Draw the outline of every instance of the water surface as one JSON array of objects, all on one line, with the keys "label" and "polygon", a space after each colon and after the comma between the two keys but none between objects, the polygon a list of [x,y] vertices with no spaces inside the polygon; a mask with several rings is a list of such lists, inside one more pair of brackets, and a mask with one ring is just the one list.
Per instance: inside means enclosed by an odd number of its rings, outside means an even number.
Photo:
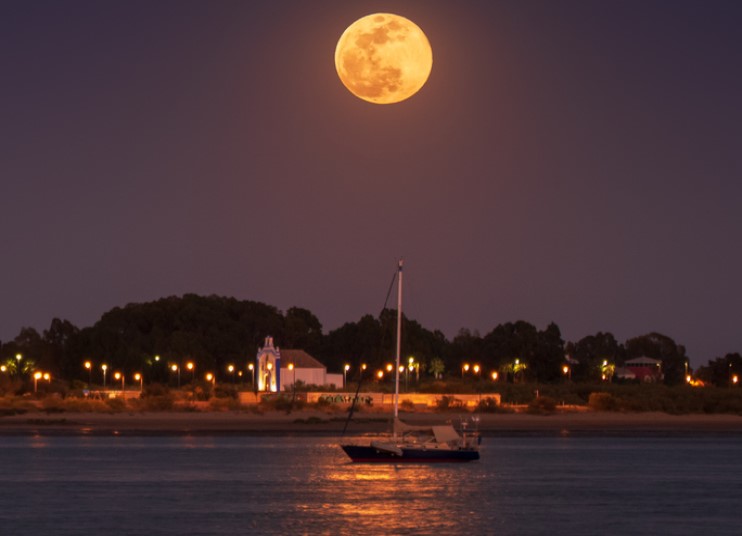
[{"label": "water surface", "polygon": [[210,535],[265,534],[572,534],[740,534],[742,496],[742,451],[739,438],[492,438],[485,441],[480,462],[457,465],[373,465],[349,463],[333,438],[321,437],[1,437],[0,446],[0,534],[36,534],[73,535],[86,534]]}]

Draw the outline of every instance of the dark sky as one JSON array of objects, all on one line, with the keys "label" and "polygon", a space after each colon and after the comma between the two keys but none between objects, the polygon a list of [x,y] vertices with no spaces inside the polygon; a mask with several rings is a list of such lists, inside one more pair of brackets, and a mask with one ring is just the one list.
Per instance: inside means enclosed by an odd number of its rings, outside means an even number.
[{"label": "dark sky", "polygon": [[[734,1],[346,1],[4,1],[0,12],[0,340],[12,339],[24,325],[46,330],[54,316],[88,327],[111,307],[187,293],[216,294],[267,302],[283,310],[295,305],[313,310],[327,330],[380,310],[398,257],[406,259],[406,314],[451,337],[463,326],[484,334],[500,323],[524,319],[542,328],[554,320],[568,341],[609,330],[620,340],[658,330],[685,345],[694,365],[742,348],[742,2]],[[395,12],[416,22],[427,34],[435,53],[431,77],[418,95],[398,105],[378,106],[354,98],[337,79],[333,59],[336,41],[350,22],[375,11]]]}]

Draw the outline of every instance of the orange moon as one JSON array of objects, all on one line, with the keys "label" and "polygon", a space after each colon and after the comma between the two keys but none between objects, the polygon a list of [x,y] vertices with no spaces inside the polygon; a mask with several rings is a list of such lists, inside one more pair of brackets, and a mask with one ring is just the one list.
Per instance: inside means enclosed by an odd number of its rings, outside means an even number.
[{"label": "orange moon", "polygon": [[361,18],[349,26],[340,37],[335,50],[335,65],[340,80],[351,93],[359,98],[375,104],[387,104],[396,103],[407,99],[419,91],[426,82],[432,69],[432,49],[426,36],[420,28],[410,20],[395,14],[385,13],[376,13]]}]

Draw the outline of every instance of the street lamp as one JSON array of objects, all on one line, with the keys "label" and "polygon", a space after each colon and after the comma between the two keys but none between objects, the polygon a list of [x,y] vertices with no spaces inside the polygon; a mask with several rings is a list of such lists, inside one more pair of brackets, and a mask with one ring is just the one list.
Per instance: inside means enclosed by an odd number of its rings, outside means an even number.
[{"label": "street lamp", "polygon": [[465,373],[469,371],[470,367],[471,366],[467,363],[464,363],[462,367],[462,380],[463,378]]},{"label": "street lamp", "polygon": [[347,372],[349,371],[350,367],[350,365],[349,364],[345,364],[343,372],[344,380],[344,381],[343,385],[344,389],[347,383]]},{"label": "street lamp", "polygon": [[194,379],[195,372],[194,371],[194,364],[193,362],[189,362],[186,364],[186,368],[191,372],[191,383],[193,383]]},{"label": "street lamp", "polygon": [[115,371],[114,377],[117,381],[121,379],[121,394],[123,399],[125,399],[125,375],[117,371],[116,373]]},{"label": "street lamp", "polygon": [[108,368],[106,364],[102,364],[101,367],[103,374],[103,386],[104,390],[106,386],[106,374],[107,368]]},{"label": "street lamp", "polygon": [[250,371],[251,375],[251,387],[254,387],[255,378],[255,374],[254,370],[255,368],[253,363],[249,363],[251,364],[248,364],[248,370]]},{"label": "street lamp", "polygon": [[179,389],[181,385],[180,370],[180,369],[177,364],[172,364],[170,369],[174,372],[177,372],[177,385]]},{"label": "street lamp", "polygon": [[37,391],[37,384],[38,380],[42,378],[42,373],[37,371],[38,372],[35,372],[33,376],[34,380],[34,393],[38,392]]},{"label": "street lamp", "polygon": [[295,389],[295,367],[294,363],[289,363],[288,365],[288,369],[290,372],[291,370],[293,374],[292,379],[292,385]]},{"label": "street lamp", "polygon": [[83,366],[87,369],[89,376],[88,388],[90,388],[92,381],[92,363],[89,361],[85,361]]},{"label": "street lamp", "polygon": [[143,377],[141,373],[135,373],[134,376],[135,381],[141,382],[140,383],[140,393],[143,392]]},{"label": "street lamp", "polygon": [[564,366],[563,364],[562,370],[563,374],[568,377],[569,381],[571,381],[571,368],[569,365],[565,364]]},{"label": "street lamp", "polygon": [[230,364],[227,368],[228,371],[231,376],[231,380],[233,384],[234,382],[234,372],[235,368],[234,365]]},{"label": "street lamp", "polygon": [[492,381],[497,381],[498,377],[498,373],[497,371],[493,371],[491,374]]},{"label": "street lamp", "polygon": [[211,382],[214,387],[215,385],[215,376],[211,373],[207,373],[205,376],[205,378],[207,382]]}]

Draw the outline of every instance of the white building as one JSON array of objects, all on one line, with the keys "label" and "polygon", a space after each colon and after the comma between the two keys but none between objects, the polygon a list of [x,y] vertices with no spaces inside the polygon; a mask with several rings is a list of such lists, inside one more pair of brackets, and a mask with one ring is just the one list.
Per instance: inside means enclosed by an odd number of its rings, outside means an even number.
[{"label": "white building", "polygon": [[274,346],[273,337],[267,337],[263,348],[258,350],[256,361],[258,391],[264,391],[274,392],[291,390],[296,382],[301,382],[307,385],[328,386],[342,387],[343,383],[343,374],[328,374],[325,366],[305,351],[296,349],[282,350]]}]

